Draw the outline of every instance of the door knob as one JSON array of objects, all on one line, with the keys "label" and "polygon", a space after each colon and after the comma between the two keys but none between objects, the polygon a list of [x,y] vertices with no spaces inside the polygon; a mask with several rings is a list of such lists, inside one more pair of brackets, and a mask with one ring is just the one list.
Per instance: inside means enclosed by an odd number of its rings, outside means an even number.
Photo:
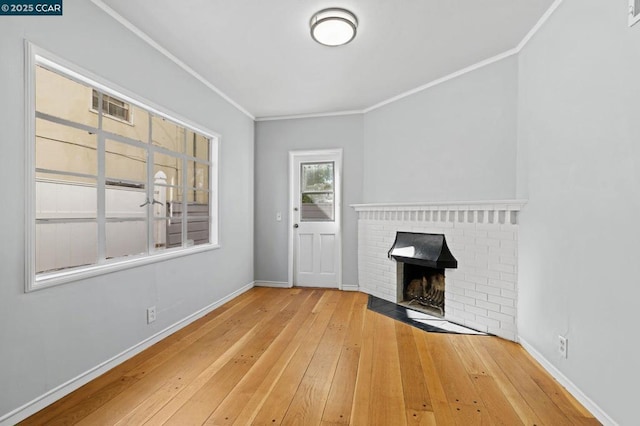
[{"label": "door knob", "polygon": [[299,224],[294,224],[293,226],[294,228],[298,228],[299,226]]}]

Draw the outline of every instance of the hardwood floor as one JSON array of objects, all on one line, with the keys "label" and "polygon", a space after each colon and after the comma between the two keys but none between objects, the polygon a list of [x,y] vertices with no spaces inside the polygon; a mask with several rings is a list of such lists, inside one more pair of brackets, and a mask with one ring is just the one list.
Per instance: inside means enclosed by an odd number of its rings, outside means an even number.
[{"label": "hardwood floor", "polygon": [[117,367],[24,421],[23,425],[214,425],[283,424],[336,425],[590,425],[601,424],[536,363],[519,345],[494,337],[427,333],[368,310],[366,294],[327,290],[254,288]]}]

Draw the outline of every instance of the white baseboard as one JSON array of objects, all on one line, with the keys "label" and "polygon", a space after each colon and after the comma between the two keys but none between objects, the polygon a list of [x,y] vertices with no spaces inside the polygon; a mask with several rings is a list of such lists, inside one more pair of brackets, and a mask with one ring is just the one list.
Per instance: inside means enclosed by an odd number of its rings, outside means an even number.
[{"label": "white baseboard", "polygon": [[532,346],[519,336],[518,341],[527,352],[537,361],[541,364],[543,368],[557,380],[570,393],[605,426],[617,426],[618,424],[587,396],[570,380],[556,367],[550,362],[539,352]]},{"label": "white baseboard", "polygon": [[360,286],[358,291],[359,291],[379,298],[394,303],[396,303],[395,299],[391,296],[387,294],[380,292],[370,288],[361,287]]},{"label": "white baseboard", "polygon": [[341,286],[341,290],[346,291],[360,291],[359,285],[348,284],[344,284],[344,282]]},{"label": "white baseboard", "polygon": [[291,287],[288,282],[267,281],[255,281],[254,284],[257,287],[266,287],[285,288],[291,288]]},{"label": "white baseboard", "polygon": [[13,425],[25,419],[65,396],[151,346],[212,311],[220,306],[254,287],[254,281],[215,302],[184,318],[106,361],[75,377],[16,409],[0,417],[0,426],[8,426]]}]

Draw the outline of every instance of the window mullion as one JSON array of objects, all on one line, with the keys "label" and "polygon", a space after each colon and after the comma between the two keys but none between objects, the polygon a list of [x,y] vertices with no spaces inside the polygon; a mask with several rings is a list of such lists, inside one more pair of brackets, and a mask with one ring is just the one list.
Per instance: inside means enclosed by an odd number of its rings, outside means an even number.
[{"label": "window mullion", "polygon": [[98,258],[97,260],[99,264],[106,262],[106,174],[105,170],[106,166],[106,158],[105,154],[106,146],[105,137],[102,128],[103,111],[102,110],[102,93],[98,91],[98,114],[97,167],[98,171],[97,182],[97,219],[98,237],[97,241],[98,245]]},{"label": "window mullion", "polygon": [[154,234],[155,224],[154,213],[153,215],[155,204],[152,202],[155,200],[154,195],[155,179],[153,171],[154,167],[154,158],[155,150],[152,141],[152,115],[148,113],[148,125],[149,131],[147,147],[147,199],[149,203],[147,206],[147,239],[148,253],[150,254],[154,252],[156,243]]},{"label": "window mullion", "polygon": [[181,155],[183,164],[182,171],[182,217],[181,215],[182,223],[182,247],[186,247],[188,238],[188,225],[187,220],[188,210],[187,212],[188,206],[187,200],[188,198],[188,188],[187,184],[188,170],[187,172],[188,165],[187,158],[183,155]]}]

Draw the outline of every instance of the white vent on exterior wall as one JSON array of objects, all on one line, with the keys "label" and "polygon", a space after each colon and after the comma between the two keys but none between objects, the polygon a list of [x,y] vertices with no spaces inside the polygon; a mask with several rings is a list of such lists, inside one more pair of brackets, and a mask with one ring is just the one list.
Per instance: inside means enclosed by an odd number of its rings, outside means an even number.
[{"label": "white vent on exterior wall", "polygon": [[640,21],[640,0],[629,0],[629,26],[633,26],[635,24]]}]

